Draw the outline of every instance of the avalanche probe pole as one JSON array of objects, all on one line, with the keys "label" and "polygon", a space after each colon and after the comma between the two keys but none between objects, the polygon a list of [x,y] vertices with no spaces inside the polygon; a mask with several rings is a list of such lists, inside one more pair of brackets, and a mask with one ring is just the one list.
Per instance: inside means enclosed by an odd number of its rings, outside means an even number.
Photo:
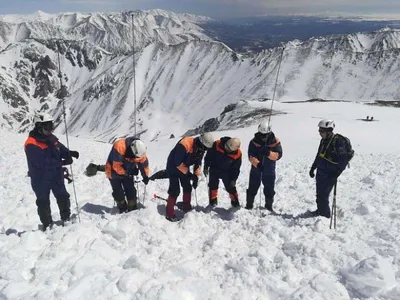
[{"label": "avalanche probe pole", "polygon": [[334,193],[332,205],[332,211],[330,221],[330,230],[332,227],[332,221],[334,221],[334,229],[336,229],[336,198],[337,184],[337,180],[334,186]]},{"label": "avalanche probe pole", "polygon": [[[131,16],[132,30],[132,57],[133,77],[133,88],[134,108],[134,134],[136,138],[137,136],[137,109],[136,88],[136,71],[135,50],[135,36],[134,21],[134,17],[132,12]],[[137,196],[140,201],[139,189],[139,185],[137,182],[136,187],[138,195]],[[144,205],[144,198],[143,200],[143,207]],[[136,176],[135,178],[134,176],[135,180],[136,182]]]},{"label": "avalanche probe pole", "polygon": [[[66,86],[63,85],[60,58],[60,53],[61,49],[59,41],[56,42],[57,45],[58,55],[58,63],[59,71],[58,75],[60,82],[60,89],[57,96],[58,96],[62,103],[63,111],[63,116],[65,129],[65,133],[67,142],[67,148],[70,149],[69,143],[68,130],[66,120],[65,98],[67,95],[67,90]],[[70,164],[70,170],[73,188],[76,206],[76,209],[79,223],[81,222],[80,217],[80,211],[77,199],[75,183],[73,171],[72,164]]]},{"label": "avalanche probe pole", "polygon": [[276,92],[278,79],[279,77],[281,66],[282,61],[284,52],[285,51],[285,47],[282,47],[282,50],[279,61],[277,73],[275,81],[274,89],[273,94],[271,105],[269,118],[268,121],[270,125],[271,123],[271,119],[273,106],[275,99]]}]

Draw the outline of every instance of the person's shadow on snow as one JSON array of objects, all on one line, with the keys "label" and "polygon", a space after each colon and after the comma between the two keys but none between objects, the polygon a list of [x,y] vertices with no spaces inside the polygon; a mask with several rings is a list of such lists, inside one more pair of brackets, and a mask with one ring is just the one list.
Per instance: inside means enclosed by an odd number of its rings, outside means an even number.
[{"label": "person's shadow on snow", "polygon": [[81,207],[81,211],[82,210],[88,213],[100,215],[110,214],[114,215],[118,213],[118,211],[117,207],[109,207],[102,205],[90,203],[89,202],[87,203]]},{"label": "person's shadow on snow", "polygon": [[[161,204],[157,205],[157,210],[160,215],[165,217],[166,215],[166,205],[164,204]],[[175,207],[175,212],[176,216],[178,219],[182,219],[183,218],[185,214],[181,209],[177,209],[176,205]]]}]

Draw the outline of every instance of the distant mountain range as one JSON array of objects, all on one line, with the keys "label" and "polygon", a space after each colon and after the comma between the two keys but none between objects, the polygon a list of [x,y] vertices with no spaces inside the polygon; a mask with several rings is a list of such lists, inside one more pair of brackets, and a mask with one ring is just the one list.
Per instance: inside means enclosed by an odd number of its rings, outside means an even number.
[{"label": "distant mountain range", "polygon": [[[223,126],[240,126],[257,120],[257,106],[250,103],[271,99],[283,48],[282,64],[276,92],[276,101],[297,101],[317,98],[354,101],[399,100],[400,96],[399,51],[400,31],[395,29],[384,29],[370,32],[328,36],[287,42],[280,46],[253,53],[240,53],[233,50],[231,45],[217,41],[207,34],[211,19],[203,17],[158,10],[118,13],[97,13],[89,14],[75,13],[52,15],[40,12],[33,16],[0,16],[0,126],[23,132],[30,130],[34,109],[50,110],[60,124],[62,116],[62,105],[61,96],[65,96],[66,118],[70,134],[109,141],[118,136],[132,134],[134,127],[134,100],[137,100],[138,132],[147,139],[167,138],[171,134],[180,135],[189,130],[200,126],[209,119],[218,118]],[[136,97],[134,97],[133,46],[135,44]],[[67,89],[61,93],[60,76]],[[58,131],[63,133],[63,127],[58,127]],[[239,41],[241,36],[235,33]]]},{"label": "distant mountain range", "polygon": [[202,25],[207,35],[226,44],[234,50],[238,52],[259,52],[267,48],[273,48],[278,46],[283,42],[291,41],[296,39],[305,40],[315,37],[330,35],[347,34],[376,31],[386,27],[394,29],[400,29],[400,20],[373,20],[361,18],[327,17],[284,16],[272,16],[270,17],[264,17],[235,19],[227,21],[220,21],[210,20]]}]

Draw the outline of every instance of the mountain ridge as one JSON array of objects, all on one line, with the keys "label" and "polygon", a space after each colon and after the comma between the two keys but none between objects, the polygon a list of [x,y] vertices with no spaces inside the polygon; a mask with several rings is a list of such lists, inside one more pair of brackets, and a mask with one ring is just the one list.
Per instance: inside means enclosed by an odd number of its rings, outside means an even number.
[{"label": "mountain ridge", "polygon": [[[53,38],[41,22],[32,27],[36,33],[41,27],[46,29],[34,37],[10,44],[0,51],[0,96],[1,126],[22,132],[29,130],[34,109],[51,109],[59,124],[62,114],[62,103],[56,96],[60,88],[58,62],[59,55],[63,82],[67,86],[69,94],[65,99],[68,130],[73,135],[109,141],[118,136],[131,134],[133,127],[133,68],[131,40],[127,39],[124,43],[113,48],[109,37],[108,48],[96,43],[99,26],[105,26],[114,15],[110,14],[102,25],[85,23],[90,30],[75,40]],[[137,37],[140,42],[135,49],[138,114],[138,127],[144,138],[152,140],[164,136],[184,134],[188,130],[201,126],[207,119],[218,117],[227,105],[257,99],[272,98],[282,47],[265,50],[257,54],[249,55],[237,53],[224,44],[207,37],[203,39],[201,30],[192,36],[182,37],[181,33],[195,30],[197,25],[188,21],[182,22],[178,30],[170,25],[189,17],[171,13],[170,19],[158,11],[153,16],[146,12],[135,12],[143,17],[142,29],[157,28],[151,33]],[[275,101],[298,101],[318,98],[369,102],[376,100],[399,100],[400,88],[395,84],[400,78],[396,71],[399,66],[400,31],[386,29],[375,32],[312,38],[306,41],[293,41],[282,45],[284,49],[280,74],[278,78]],[[104,35],[110,37],[113,31]],[[117,24],[114,19],[110,24]],[[198,110],[205,112],[199,115]]]}]

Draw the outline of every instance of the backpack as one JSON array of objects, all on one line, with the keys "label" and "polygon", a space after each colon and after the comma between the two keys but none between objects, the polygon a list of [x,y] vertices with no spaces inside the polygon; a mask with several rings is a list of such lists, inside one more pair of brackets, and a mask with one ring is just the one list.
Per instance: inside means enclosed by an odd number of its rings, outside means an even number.
[{"label": "backpack", "polygon": [[335,134],[335,141],[338,138],[343,140],[345,147],[346,154],[347,156],[347,163],[348,165],[350,161],[354,156],[355,152],[352,147],[350,140],[346,137],[340,134]]}]

